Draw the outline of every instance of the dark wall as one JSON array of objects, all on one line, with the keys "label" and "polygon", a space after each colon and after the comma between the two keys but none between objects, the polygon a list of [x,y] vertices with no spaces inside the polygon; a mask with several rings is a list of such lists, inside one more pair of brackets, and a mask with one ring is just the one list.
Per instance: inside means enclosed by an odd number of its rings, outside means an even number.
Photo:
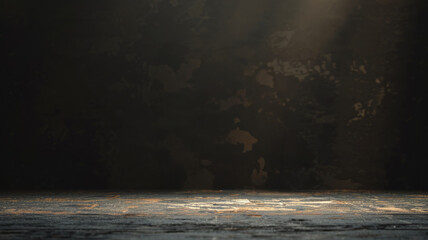
[{"label": "dark wall", "polygon": [[331,188],[394,189],[427,189],[426,165],[427,129],[427,31],[426,22],[427,0],[377,0],[369,1],[347,0],[232,0],[50,1],[10,1],[1,1],[2,83],[2,159],[0,185],[2,189],[97,188],[131,188],[154,189],[179,188],[216,188],[317,189]]}]

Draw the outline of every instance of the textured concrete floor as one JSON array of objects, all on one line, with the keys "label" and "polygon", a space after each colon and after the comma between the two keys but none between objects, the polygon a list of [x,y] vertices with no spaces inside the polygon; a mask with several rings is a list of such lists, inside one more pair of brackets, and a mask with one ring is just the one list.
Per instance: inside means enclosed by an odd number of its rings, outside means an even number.
[{"label": "textured concrete floor", "polygon": [[253,238],[270,239],[296,238],[313,239],[428,239],[428,193],[348,192],[298,192],[294,193],[238,191],[194,191],[188,192],[78,192],[56,193],[0,193],[0,239],[47,239],[70,238],[97,239],[241,239]]}]

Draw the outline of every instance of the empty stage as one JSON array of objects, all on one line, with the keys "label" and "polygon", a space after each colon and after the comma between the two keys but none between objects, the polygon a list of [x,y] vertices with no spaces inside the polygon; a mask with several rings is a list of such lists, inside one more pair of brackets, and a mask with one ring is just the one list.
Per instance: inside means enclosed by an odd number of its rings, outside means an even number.
[{"label": "empty stage", "polygon": [[419,192],[366,192],[354,191],[306,192],[211,191],[191,191],[187,192],[28,192],[0,193],[0,239],[54,239],[67,237],[71,238],[94,239],[221,239],[229,238],[244,239],[252,238],[271,239],[295,238],[330,239],[428,239],[428,194]]}]

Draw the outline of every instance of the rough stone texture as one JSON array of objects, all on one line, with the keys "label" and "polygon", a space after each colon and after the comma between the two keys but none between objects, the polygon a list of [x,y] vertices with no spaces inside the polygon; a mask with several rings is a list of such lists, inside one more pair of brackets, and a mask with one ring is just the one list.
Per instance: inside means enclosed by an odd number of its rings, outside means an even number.
[{"label": "rough stone texture", "polygon": [[266,0],[156,0],[134,1],[126,0],[97,2],[85,1],[1,1],[1,37],[4,61],[2,77],[2,148],[4,163],[0,169],[0,188],[136,188],[151,189],[178,188],[255,188],[288,189],[315,188],[426,189],[428,185],[426,170],[426,147],[428,143],[426,78],[427,57],[426,0]]},{"label": "rough stone texture", "polygon": [[347,192],[297,192],[292,193],[278,192],[242,192],[230,191],[202,192],[192,191],[188,192],[139,193],[135,192],[25,193],[4,193],[0,195],[0,239],[57,239],[66,237],[76,239],[233,239],[281,239],[288,238],[311,239],[428,239],[428,197],[427,193]]}]

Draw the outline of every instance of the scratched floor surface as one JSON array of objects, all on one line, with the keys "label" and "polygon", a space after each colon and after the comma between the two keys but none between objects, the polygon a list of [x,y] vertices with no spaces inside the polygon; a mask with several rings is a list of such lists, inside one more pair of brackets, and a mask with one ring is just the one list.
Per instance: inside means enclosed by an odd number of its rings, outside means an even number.
[{"label": "scratched floor surface", "polygon": [[237,191],[196,191],[192,192],[154,192],[150,193],[126,192],[78,192],[56,193],[0,193],[0,239],[56,239],[60,238],[87,239],[247,239],[253,238],[266,239],[302,238],[307,239],[428,239],[428,193],[346,192],[299,192],[293,193]]}]

